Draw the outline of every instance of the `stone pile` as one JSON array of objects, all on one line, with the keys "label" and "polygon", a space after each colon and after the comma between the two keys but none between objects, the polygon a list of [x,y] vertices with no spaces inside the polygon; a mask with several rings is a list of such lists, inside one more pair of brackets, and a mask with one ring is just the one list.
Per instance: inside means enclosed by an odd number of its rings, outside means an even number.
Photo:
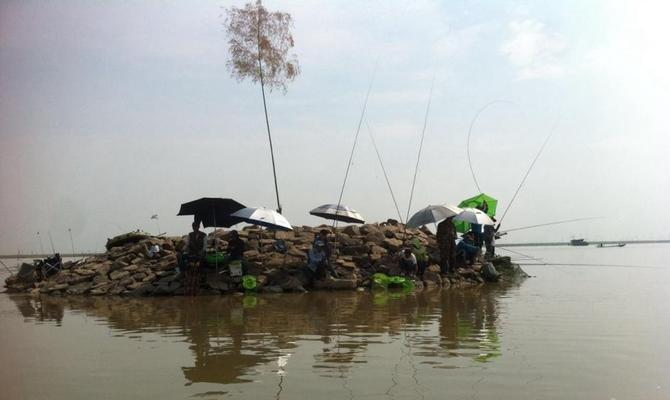
[{"label": "stone pile", "polygon": [[[240,237],[246,242],[245,273],[256,276],[259,291],[275,292],[290,291],[303,291],[307,283],[303,272],[307,262],[307,254],[318,232],[325,228],[331,231],[330,239],[337,255],[332,262],[338,277],[314,282],[314,289],[352,289],[371,286],[370,277],[378,271],[392,276],[400,273],[396,255],[410,238],[417,238],[427,250],[430,259],[429,266],[417,286],[446,286],[479,284],[485,281],[476,270],[465,270],[452,277],[441,276],[437,263],[439,256],[435,236],[427,230],[405,229],[402,224],[390,220],[381,224],[352,225],[334,229],[325,226],[315,227],[302,226],[288,232],[275,232],[251,226],[239,231]],[[177,270],[177,252],[183,245],[183,237],[150,237],[138,241],[111,248],[105,253],[79,261],[64,263],[62,270],[42,281],[37,281],[33,265],[23,264],[19,272],[7,279],[5,285],[11,291],[55,295],[121,295],[125,296],[176,295],[184,294],[184,278]],[[240,279],[230,276],[223,266],[211,266],[202,272],[198,294],[223,294],[242,290]],[[502,257],[493,261],[503,277],[519,276],[518,266],[511,264],[509,258]],[[208,235],[209,248],[217,247],[226,250],[229,232],[220,230]],[[154,245],[160,246],[160,252],[152,257],[147,250]]]}]

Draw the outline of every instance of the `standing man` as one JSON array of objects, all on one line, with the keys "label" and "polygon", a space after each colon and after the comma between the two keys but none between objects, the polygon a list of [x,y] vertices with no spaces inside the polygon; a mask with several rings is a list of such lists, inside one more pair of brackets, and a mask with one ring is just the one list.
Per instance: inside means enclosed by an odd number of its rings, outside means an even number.
[{"label": "standing man", "polygon": [[181,258],[180,272],[181,271],[186,273],[186,294],[195,295],[196,293],[199,276],[199,272],[203,263],[206,249],[206,234],[199,230],[200,224],[200,220],[195,220],[192,225],[193,231],[189,233],[186,239]]},{"label": "standing man", "polygon": [[[484,239],[484,243],[486,247],[485,258],[488,259],[495,257],[495,250],[496,228],[492,225],[484,225],[484,233],[483,235]],[[497,219],[491,217],[492,221],[495,223]]]},{"label": "standing man", "polygon": [[453,217],[449,217],[438,224],[436,233],[440,255],[440,259],[441,273],[446,274],[455,271],[455,242],[457,233],[453,221]]}]

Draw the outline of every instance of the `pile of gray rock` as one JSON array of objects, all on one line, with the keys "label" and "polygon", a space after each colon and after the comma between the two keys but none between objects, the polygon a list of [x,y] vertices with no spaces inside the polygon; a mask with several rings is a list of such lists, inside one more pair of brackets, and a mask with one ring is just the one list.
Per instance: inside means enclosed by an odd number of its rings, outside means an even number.
[{"label": "pile of gray rock", "polygon": [[[428,251],[429,265],[421,279],[417,281],[417,287],[476,285],[485,282],[485,276],[479,272],[481,265],[476,265],[474,269],[461,270],[453,276],[443,276],[437,263],[439,256],[435,236],[427,230],[408,229],[393,220],[378,224],[352,225],[334,229],[326,226],[312,227],[302,226],[288,232],[274,232],[252,226],[239,230],[239,235],[247,243],[244,257],[245,273],[256,277],[258,286],[256,290],[269,292],[304,291],[307,285],[303,272],[307,262],[307,254],[318,232],[325,228],[331,231],[331,245],[336,249],[332,262],[338,278],[329,278],[313,282],[313,289],[356,289],[360,287],[369,287],[372,274],[380,272],[390,275],[399,274],[399,269],[396,255],[406,244],[409,239],[416,238]],[[23,264],[18,272],[7,279],[5,285],[9,291],[56,295],[95,295],[151,296],[184,294],[184,278],[177,268],[177,254],[183,243],[183,237],[150,237],[111,248],[103,254],[77,261],[64,263],[60,272],[38,281],[32,264]],[[197,294],[223,294],[242,290],[240,279],[229,275],[225,267],[214,264],[202,271]],[[505,256],[491,260],[504,281],[526,275]],[[208,236],[210,248],[226,249],[229,231],[218,230]],[[156,244],[160,250],[156,255],[149,251]]]}]

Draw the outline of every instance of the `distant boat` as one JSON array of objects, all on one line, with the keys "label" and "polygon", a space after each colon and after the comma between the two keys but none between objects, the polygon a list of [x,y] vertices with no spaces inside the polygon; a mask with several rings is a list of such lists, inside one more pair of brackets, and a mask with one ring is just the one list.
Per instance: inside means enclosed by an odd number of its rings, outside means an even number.
[{"label": "distant boat", "polygon": [[596,246],[599,248],[610,247],[623,247],[627,244],[625,243],[610,243],[606,244],[604,243],[600,243]]},{"label": "distant boat", "polygon": [[569,244],[572,246],[587,246],[590,244],[584,240],[586,239],[581,238],[579,239],[574,239],[570,240]]}]

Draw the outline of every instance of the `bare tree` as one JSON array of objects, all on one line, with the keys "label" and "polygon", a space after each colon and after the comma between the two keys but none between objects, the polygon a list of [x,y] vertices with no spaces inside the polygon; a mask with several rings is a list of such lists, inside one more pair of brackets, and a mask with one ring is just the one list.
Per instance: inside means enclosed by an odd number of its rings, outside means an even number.
[{"label": "bare tree", "polygon": [[248,3],[242,8],[233,7],[226,10],[226,29],[228,34],[231,59],[227,62],[227,66],[232,76],[239,81],[249,78],[255,83],[260,81],[267,129],[271,155],[278,212],[282,209],[279,197],[275,162],[265,93],[265,86],[271,91],[278,88],[286,92],[287,82],[294,80],[300,71],[296,55],[287,53],[295,45],[290,29],[292,22],[290,14],[281,12],[270,12],[257,0],[255,4]]}]

